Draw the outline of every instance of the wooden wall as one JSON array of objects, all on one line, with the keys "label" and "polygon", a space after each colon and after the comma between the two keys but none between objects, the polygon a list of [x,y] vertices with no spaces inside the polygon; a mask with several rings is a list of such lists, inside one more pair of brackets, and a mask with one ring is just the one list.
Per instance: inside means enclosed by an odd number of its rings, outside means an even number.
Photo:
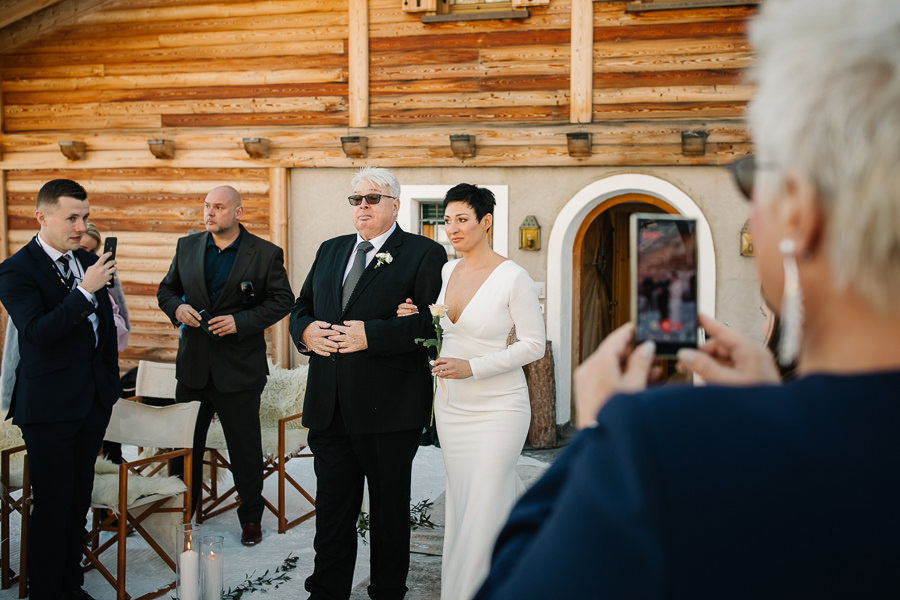
[{"label": "wooden wall", "polygon": [[227,183],[237,188],[242,194],[245,212],[242,222],[248,230],[265,238],[269,238],[269,175],[266,169],[159,169],[49,170],[43,169],[10,171],[7,175],[7,191],[10,255],[31,239],[38,228],[34,216],[36,194],[43,183],[57,177],[76,179],[88,190],[91,207],[90,220],[97,224],[103,235],[114,235],[119,238],[117,255],[119,274],[126,296],[132,327],[128,348],[120,357],[120,366],[125,370],[135,365],[140,358],[174,363],[178,332],[157,306],[156,288],[167,271],[174,253],[177,239],[187,234],[188,230],[202,228],[202,205],[207,192],[215,186]]}]

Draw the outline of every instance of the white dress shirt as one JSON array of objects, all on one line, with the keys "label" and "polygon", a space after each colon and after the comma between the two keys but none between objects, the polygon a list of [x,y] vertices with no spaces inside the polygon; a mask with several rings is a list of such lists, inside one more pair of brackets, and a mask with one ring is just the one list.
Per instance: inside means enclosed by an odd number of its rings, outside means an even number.
[{"label": "white dress shirt", "polygon": [[[368,266],[380,249],[397,227],[397,223],[395,221],[390,228],[384,233],[368,241],[374,246],[366,254],[366,266]],[[352,267],[356,254],[355,250],[361,242],[365,241],[358,232],[354,249],[351,253],[342,281],[345,281]]]},{"label": "white dress shirt", "polygon": [[[81,286],[84,276],[84,268],[71,251],[64,253],[60,252],[42,240],[40,234],[37,234],[37,241],[41,247],[50,258],[62,275],[61,266],[58,261],[60,257],[64,256],[68,259],[71,272],[77,283],[77,288],[94,307],[97,308],[97,302],[93,294],[87,291]],[[95,343],[98,339],[98,331],[99,321],[95,311],[87,315],[94,331],[95,339]]]}]

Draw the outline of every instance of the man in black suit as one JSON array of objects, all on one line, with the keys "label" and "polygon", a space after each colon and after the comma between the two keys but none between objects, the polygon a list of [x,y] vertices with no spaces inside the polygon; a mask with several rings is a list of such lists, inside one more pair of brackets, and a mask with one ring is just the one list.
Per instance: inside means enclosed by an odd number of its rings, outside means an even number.
[{"label": "man in black suit", "polygon": [[110,415],[111,408],[120,395],[115,326],[106,284],[117,270],[108,253],[99,257],[78,248],[85,231],[89,211],[86,190],[73,180],[59,179],[46,183],[37,194],[36,217],[41,230],[28,244],[0,265],[0,298],[17,328],[20,357],[8,418],[21,428],[27,451],[33,496],[28,552],[30,596],[34,600],[90,599],[81,588],[84,578],[80,567],[83,534],[93,486],[93,468]]},{"label": "man in black suit", "polygon": [[201,401],[194,437],[195,460],[191,480],[197,504],[201,501],[202,454],[213,413],[218,414],[224,432],[236,488],[242,503],[237,510],[242,529],[241,543],[250,547],[261,541],[263,462],[259,416],[260,398],[268,372],[264,331],[289,313],[293,297],[285,269],[282,249],[250,233],[240,223],[243,210],[240,194],[231,186],[220,186],[208,193],[204,205],[205,231],[179,239],[170,269],[158,288],[158,304],[175,326],[183,325],[176,361],[176,402]]},{"label": "man in black suit", "polygon": [[[442,246],[424,237],[403,232],[395,222],[399,205],[400,186],[395,175],[384,169],[366,167],[354,177],[351,202],[356,233],[323,242],[293,309],[290,321],[291,336],[301,352],[310,356],[303,424],[310,429],[309,444],[313,452],[317,478],[315,568],[305,585],[311,599],[349,598],[356,555],[356,523],[361,505],[364,477],[368,484],[371,512],[371,583],[368,589],[370,598],[404,598],[409,564],[409,512],[411,468],[420,434],[430,415],[431,381],[425,351],[413,342],[416,337],[434,337],[427,305],[438,297],[446,254]],[[396,318],[396,309],[409,297],[421,307],[416,317]]]}]

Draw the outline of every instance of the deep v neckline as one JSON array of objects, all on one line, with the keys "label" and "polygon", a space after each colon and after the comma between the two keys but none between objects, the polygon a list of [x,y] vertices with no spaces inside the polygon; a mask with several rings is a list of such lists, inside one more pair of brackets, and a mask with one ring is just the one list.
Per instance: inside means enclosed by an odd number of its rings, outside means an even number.
[{"label": "deep v neckline", "polygon": [[[468,307],[479,294],[484,286],[485,286],[499,268],[511,259],[505,259],[491,270],[491,271],[484,279],[471,297],[458,314],[456,321],[454,321],[450,318],[448,309],[447,320],[454,325],[458,324]],[[444,301],[446,301],[447,292],[452,279],[453,274],[459,263],[454,267],[448,278],[447,285],[444,291]]]}]

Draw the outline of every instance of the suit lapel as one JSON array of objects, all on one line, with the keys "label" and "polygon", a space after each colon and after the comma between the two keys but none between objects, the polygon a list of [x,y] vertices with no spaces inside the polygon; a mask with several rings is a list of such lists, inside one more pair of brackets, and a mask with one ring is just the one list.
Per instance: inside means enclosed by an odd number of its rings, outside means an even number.
[{"label": "suit lapel", "polygon": [[[389,268],[388,264],[380,265],[376,257],[367,266],[353,291],[346,307],[342,313],[346,313],[354,303],[361,295],[365,289],[381,272],[385,271]],[[386,241],[379,250],[377,254],[385,253],[396,254],[401,246],[404,233],[398,224],[395,230]]]},{"label": "suit lapel", "polygon": [[[211,234],[207,232],[203,234],[196,236],[195,248],[187,248],[193,260],[189,261],[191,268],[194,273],[182,274],[182,281],[195,282],[197,293],[201,302],[197,303],[202,307],[210,307],[209,293],[206,287],[205,270],[205,253],[209,238]],[[190,294],[186,298],[192,298],[196,294]]]},{"label": "suit lapel", "polygon": [[33,260],[39,265],[43,265],[47,273],[57,284],[61,298],[71,291],[66,285],[61,273],[54,263],[54,262],[41,246],[37,240],[36,235],[26,247]]},{"label": "suit lapel", "polygon": [[[253,258],[256,252],[256,245],[252,235],[241,226],[242,232],[242,236],[237,249],[237,254],[228,277],[222,290],[216,302],[216,307],[231,294],[236,292],[239,288],[238,284],[241,280],[248,267],[252,264]],[[213,314],[216,314],[215,305],[211,309]]]}]

